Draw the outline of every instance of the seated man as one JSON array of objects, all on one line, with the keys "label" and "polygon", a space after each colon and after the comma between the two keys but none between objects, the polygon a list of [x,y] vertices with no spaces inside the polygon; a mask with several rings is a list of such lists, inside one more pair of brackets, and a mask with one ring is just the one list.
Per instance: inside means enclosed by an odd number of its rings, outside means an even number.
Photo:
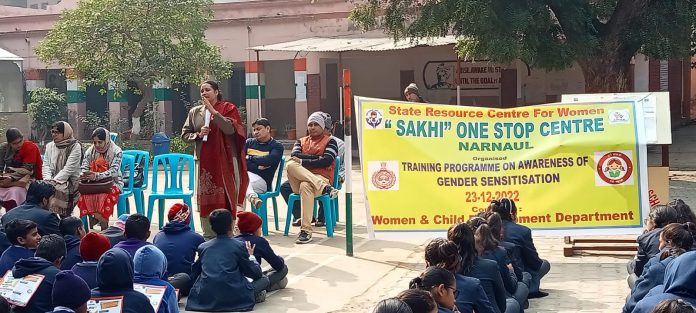
[{"label": "seated man", "polygon": [[191,210],[186,204],[178,203],[172,206],[168,213],[168,217],[169,221],[155,237],[153,243],[163,252],[166,257],[167,263],[167,274],[170,275],[169,281],[174,287],[180,290],[180,296],[188,296],[191,286],[191,281],[190,277],[192,264],[194,263],[198,247],[205,242],[203,236],[190,230],[189,224],[191,217]]},{"label": "seated man", "polygon": [[254,138],[247,139],[245,145],[247,165],[247,171],[249,178],[249,184],[246,193],[247,199],[254,208],[260,208],[262,201],[258,198],[258,194],[266,192],[270,190],[272,185],[274,176],[276,172],[283,154],[283,145],[270,136],[271,127],[270,122],[264,118],[259,118],[252,125]]},{"label": "seated man", "polygon": [[[335,124],[328,113],[324,113],[326,127],[325,134],[336,141],[338,149],[338,155],[342,160],[339,171],[339,180],[342,184],[345,179],[345,162],[344,158],[345,150],[345,144],[343,140],[333,135],[335,131]],[[316,221],[313,216],[312,222],[317,227],[321,227],[325,226],[324,213],[323,204],[319,203],[318,214]],[[300,226],[301,208],[299,200],[295,202],[293,210],[293,226]],[[289,181],[286,181],[281,185],[280,190],[281,194],[287,203],[292,190]]]},{"label": "seated man", "polygon": [[12,269],[16,262],[21,259],[33,257],[35,252],[34,251],[37,247],[41,238],[38,232],[37,225],[33,222],[28,220],[18,219],[10,222],[7,226],[7,233],[12,244],[13,245],[5,250],[0,257],[0,275],[4,275],[7,271]]},{"label": "seated man", "polygon": [[333,198],[337,196],[338,191],[332,187],[336,157],[338,152],[337,142],[325,133],[326,119],[324,112],[316,112],[310,115],[307,123],[309,136],[298,139],[293,148],[290,159],[287,164],[287,177],[293,192],[300,195],[301,201],[301,230],[296,243],[303,244],[312,241],[312,227],[311,223],[313,216],[314,198],[323,194],[329,195]]},{"label": "seated man", "polygon": [[120,248],[125,250],[130,254],[132,259],[138,249],[151,243],[146,241],[150,235],[150,221],[146,216],[139,214],[133,214],[128,217],[125,224],[125,234],[126,240],[115,245],[114,248]]},{"label": "seated man", "polygon": [[98,286],[97,281],[97,271],[98,261],[103,254],[111,248],[109,240],[106,236],[96,232],[90,232],[84,236],[84,237],[80,242],[79,250],[80,256],[83,261],[74,265],[71,270],[78,276],[84,280],[88,285],[90,289],[96,288]]},{"label": "seated man", "polygon": [[0,206],[4,207],[7,211],[25,202],[28,191],[27,186],[32,180],[43,180],[42,168],[43,164],[39,147],[34,143],[28,140],[25,140],[21,132],[16,128],[9,128],[6,132],[7,143],[0,144],[0,169],[5,172],[0,174]]},{"label": "seated man", "polygon": [[80,245],[80,241],[86,234],[82,220],[74,216],[70,216],[60,220],[60,229],[66,244],[67,251],[66,256],[61,265],[61,270],[70,270],[76,264],[82,261],[79,250]]},{"label": "seated man", "polygon": [[[253,255],[254,249],[250,243],[243,244],[233,238],[233,220],[231,212],[225,209],[216,209],[209,216],[211,226],[217,237],[200,245],[198,251],[200,256],[193,266],[192,271],[192,277],[194,284],[189,295],[186,306],[187,311],[215,312],[220,311],[248,311],[253,310],[255,303],[264,301],[269,282],[268,278],[264,277],[261,269]],[[255,281],[250,283],[247,277]]]},{"label": "seated man", "polygon": [[15,307],[13,312],[20,313],[51,312],[54,307],[52,299],[52,292],[56,274],[58,274],[61,262],[66,253],[65,242],[63,238],[55,234],[42,237],[34,257],[18,260],[12,271],[13,277],[18,279],[33,274],[38,274],[44,276],[44,278],[25,307]]},{"label": "seated man", "polygon": [[53,197],[55,190],[54,186],[44,181],[35,181],[30,184],[28,191],[26,202],[4,214],[0,220],[4,229],[10,221],[17,219],[24,219],[34,221],[38,226],[39,234],[43,236],[50,234],[56,234],[60,235],[59,220],[58,215],[48,210],[51,197]]},{"label": "seated man", "polygon": [[111,297],[122,297],[121,304],[121,309],[116,312],[129,313],[154,313],[154,310],[148,298],[143,294],[133,289],[134,279],[134,273],[132,257],[125,250],[118,248],[112,248],[102,255],[98,263],[97,276],[98,287],[91,291],[92,299],[96,298]]}]

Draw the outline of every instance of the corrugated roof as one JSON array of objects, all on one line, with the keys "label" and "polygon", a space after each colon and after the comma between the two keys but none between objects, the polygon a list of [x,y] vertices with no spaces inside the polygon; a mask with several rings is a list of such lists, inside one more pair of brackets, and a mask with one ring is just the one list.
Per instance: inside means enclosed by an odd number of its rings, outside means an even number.
[{"label": "corrugated roof", "polygon": [[0,49],[0,61],[20,61],[24,60],[20,57],[11,53],[8,51],[1,48]]},{"label": "corrugated roof", "polygon": [[335,52],[358,51],[380,51],[397,50],[411,48],[419,46],[441,46],[457,43],[455,36],[437,37],[436,38],[422,39],[415,41],[408,39],[400,40],[395,42],[393,38],[385,37],[376,38],[364,37],[314,37],[274,44],[257,46],[248,48],[248,50],[266,51],[309,52]]}]

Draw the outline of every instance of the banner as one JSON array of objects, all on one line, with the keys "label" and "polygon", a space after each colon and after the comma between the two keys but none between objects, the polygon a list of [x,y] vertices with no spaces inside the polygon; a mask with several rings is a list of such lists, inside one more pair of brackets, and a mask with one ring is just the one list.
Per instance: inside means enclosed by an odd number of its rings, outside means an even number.
[{"label": "banner", "polygon": [[535,229],[560,230],[565,234],[570,230],[593,229],[592,233],[634,233],[639,230],[648,208],[645,145],[639,145],[642,139],[642,118],[632,102],[585,104],[560,104],[503,109],[403,103],[356,97],[360,127],[358,131],[365,190],[372,225],[376,231],[443,231],[454,223],[468,221],[471,216],[487,210],[491,201],[503,198],[513,199],[517,205],[517,222]]}]

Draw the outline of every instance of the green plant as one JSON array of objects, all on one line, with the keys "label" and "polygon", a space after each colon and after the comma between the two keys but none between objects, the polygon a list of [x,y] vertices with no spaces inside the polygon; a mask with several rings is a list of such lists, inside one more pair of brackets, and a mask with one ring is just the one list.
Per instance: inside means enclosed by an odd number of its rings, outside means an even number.
[{"label": "green plant", "polygon": [[92,133],[97,127],[104,127],[108,128],[109,118],[105,116],[102,116],[95,112],[88,110],[84,116],[78,116],[79,119],[84,123],[85,127],[85,134],[90,137]]},{"label": "green plant", "polygon": [[52,124],[57,121],[66,120],[67,118],[67,104],[65,101],[65,96],[53,89],[45,88],[39,88],[31,92],[31,103],[28,104],[28,113],[32,121],[32,129],[36,131],[38,136],[38,140],[42,142],[47,138]]},{"label": "green plant", "polygon": [[188,143],[183,141],[183,140],[180,135],[177,134],[172,137],[171,136],[171,140],[170,145],[171,143],[170,149],[172,153],[176,153],[193,154],[194,152],[194,148],[193,144]]},{"label": "green plant", "polygon": [[246,107],[247,106],[241,105],[237,107],[241,118],[242,123],[246,124],[244,125],[249,125],[250,123],[251,122],[247,121],[247,114]]}]

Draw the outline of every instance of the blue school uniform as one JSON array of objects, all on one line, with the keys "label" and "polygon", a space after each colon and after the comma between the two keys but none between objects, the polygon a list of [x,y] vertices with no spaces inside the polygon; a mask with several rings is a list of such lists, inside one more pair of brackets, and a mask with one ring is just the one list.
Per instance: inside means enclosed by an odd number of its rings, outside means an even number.
[{"label": "blue school uniform", "polygon": [[647,296],[638,302],[632,313],[650,313],[658,303],[664,300],[675,299],[682,299],[687,302],[696,305],[696,279],[696,251],[692,251],[681,255],[673,260],[667,267],[663,283],[664,287],[664,292],[657,295]]}]

